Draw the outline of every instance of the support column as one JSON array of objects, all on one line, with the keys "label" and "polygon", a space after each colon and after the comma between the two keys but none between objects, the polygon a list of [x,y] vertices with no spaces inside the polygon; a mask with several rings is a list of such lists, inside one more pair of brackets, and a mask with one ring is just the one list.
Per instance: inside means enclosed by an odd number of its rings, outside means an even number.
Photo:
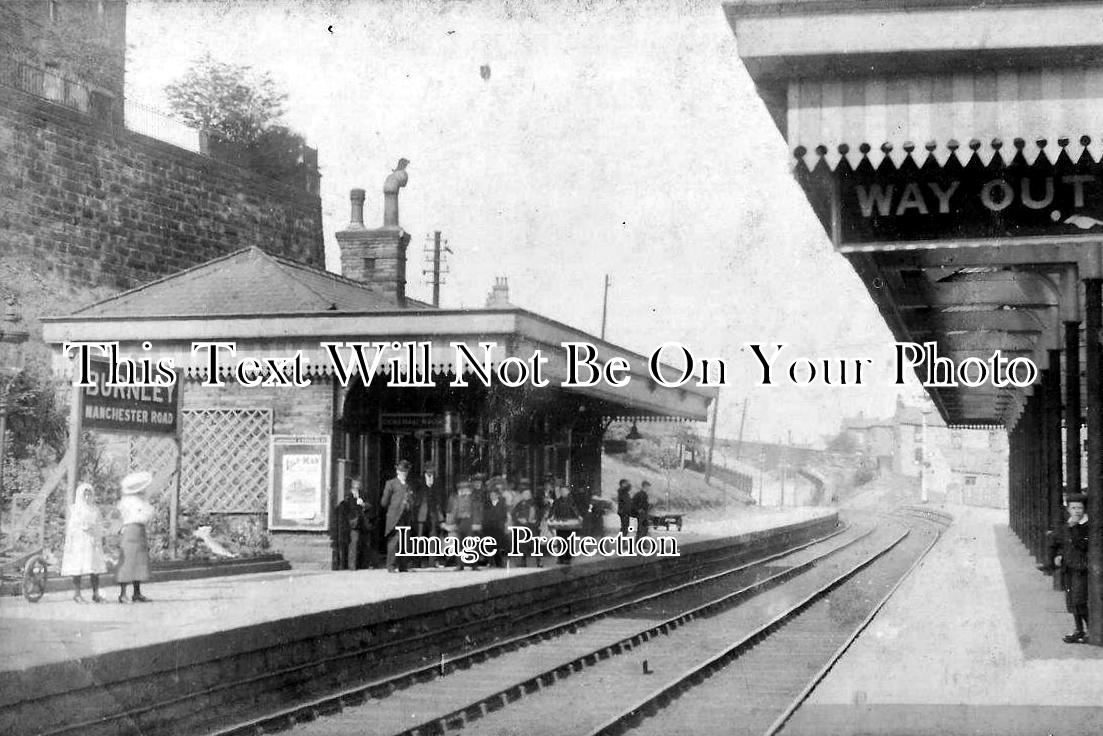
[{"label": "support column", "polygon": [[1018,487],[1022,464],[1021,444],[1019,440],[1021,433],[1021,417],[1009,434],[1008,481],[1009,521],[1012,532],[1021,539],[1019,524],[1019,504]]},{"label": "support column", "polygon": [[[1062,496],[1064,485],[1064,461],[1062,453],[1062,427],[1061,368],[1060,351],[1054,350],[1050,352],[1050,367],[1044,387],[1047,399],[1047,406],[1050,410],[1047,414],[1047,453],[1050,483],[1048,488],[1047,535],[1043,549],[1043,560],[1046,565],[1050,564],[1050,534],[1059,527],[1063,520],[1062,507]],[[1054,574],[1053,581],[1054,590],[1060,587],[1060,577]]]},{"label": "support column", "polygon": [[1078,493],[1082,486],[1081,473],[1082,448],[1081,443],[1080,331],[1080,321],[1065,322],[1065,388],[1064,413],[1066,454],[1065,459],[1065,476],[1067,493]]},{"label": "support column", "polygon": [[1092,644],[1103,645],[1103,564],[1103,446],[1103,380],[1099,332],[1103,324],[1103,279],[1085,279],[1086,386],[1087,412],[1088,475],[1087,479],[1089,528],[1089,638]]},{"label": "support column", "polygon": [[1027,546],[1034,559],[1038,559],[1038,543],[1041,520],[1039,511],[1041,506],[1039,500],[1044,497],[1044,479],[1042,475],[1043,465],[1041,455],[1042,450],[1041,431],[1041,391],[1035,390],[1028,400],[1027,414],[1029,418],[1027,426],[1028,430],[1026,440],[1028,449],[1029,471],[1024,489],[1027,537]]}]

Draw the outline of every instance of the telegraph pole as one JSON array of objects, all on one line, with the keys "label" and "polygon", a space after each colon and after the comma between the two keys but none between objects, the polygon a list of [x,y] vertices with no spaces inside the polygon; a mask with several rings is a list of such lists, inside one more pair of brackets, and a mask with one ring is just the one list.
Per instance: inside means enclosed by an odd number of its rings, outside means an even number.
[{"label": "telegraph pole", "polygon": [[434,231],[431,246],[427,243],[424,248],[425,263],[428,268],[423,268],[422,275],[429,275],[429,282],[432,287],[432,303],[434,307],[440,307],[440,292],[446,270],[444,262],[444,254],[452,252],[443,239],[440,231]]},{"label": "telegraph pole", "polygon": [[606,273],[604,283],[603,307],[602,314],[601,331],[600,336],[603,341],[605,339],[607,315],[607,306],[610,283],[610,277]]},{"label": "telegraph pole", "polygon": [[432,284],[433,288],[432,303],[434,307],[439,307],[440,303],[440,283],[441,235],[441,231],[434,231],[433,259],[432,266],[433,279]]},{"label": "telegraph pole", "polygon": [[713,466],[713,461],[717,421],[719,397],[719,391],[713,402],[713,416],[710,431],[709,446],[705,479],[706,484],[710,484],[711,473]]}]

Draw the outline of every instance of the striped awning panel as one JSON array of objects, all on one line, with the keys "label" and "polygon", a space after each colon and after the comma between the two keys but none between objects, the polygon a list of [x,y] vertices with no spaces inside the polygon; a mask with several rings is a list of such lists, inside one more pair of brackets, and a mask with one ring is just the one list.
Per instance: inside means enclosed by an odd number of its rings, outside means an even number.
[{"label": "striped awning panel", "polygon": [[976,154],[986,166],[993,156],[1001,156],[1007,164],[1020,150],[1030,164],[1041,155],[1055,162],[1063,149],[1074,162],[1086,151],[1095,162],[1103,158],[1103,67],[1067,68],[993,71],[891,78],[871,77],[842,80],[795,80],[788,88],[787,138],[794,153],[810,170],[822,160],[833,170],[845,156],[853,169],[866,157],[876,169],[887,156],[898,168],[909,156],[921,167],[931,155],[942,165],[953,155],[964,165]]}]

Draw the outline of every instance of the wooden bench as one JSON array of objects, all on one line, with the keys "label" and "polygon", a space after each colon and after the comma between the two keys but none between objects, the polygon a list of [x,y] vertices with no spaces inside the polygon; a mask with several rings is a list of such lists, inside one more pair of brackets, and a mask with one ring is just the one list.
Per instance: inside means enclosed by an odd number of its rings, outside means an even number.
[{"label": "wooden bench", "polygon": [[649,514],[649,527],[656,528],[661,525],[665,530],[669,530],[671,525],[675,525],[677,530],[682,531],[684,514],[661,514]]}]

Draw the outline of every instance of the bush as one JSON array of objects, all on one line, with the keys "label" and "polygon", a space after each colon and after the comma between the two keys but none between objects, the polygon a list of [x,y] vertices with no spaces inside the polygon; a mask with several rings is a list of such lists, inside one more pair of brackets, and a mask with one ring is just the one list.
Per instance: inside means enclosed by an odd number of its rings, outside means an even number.
[{"label": "bush", "polygon": [[[194,505],[181,505],[178,516],[177,550],[180,559],[214,559],[218,558],[195,532],[202,527],[209,525],[211,537],[237,556],[248,557],[267,553],[271,546],[264,515],[250,514],[225,514],[203,511]],[[155,559],[168,559],[169,517],[169,499],[167,495],[156,502],[157,514],[149,529],[151,553]]]}]

